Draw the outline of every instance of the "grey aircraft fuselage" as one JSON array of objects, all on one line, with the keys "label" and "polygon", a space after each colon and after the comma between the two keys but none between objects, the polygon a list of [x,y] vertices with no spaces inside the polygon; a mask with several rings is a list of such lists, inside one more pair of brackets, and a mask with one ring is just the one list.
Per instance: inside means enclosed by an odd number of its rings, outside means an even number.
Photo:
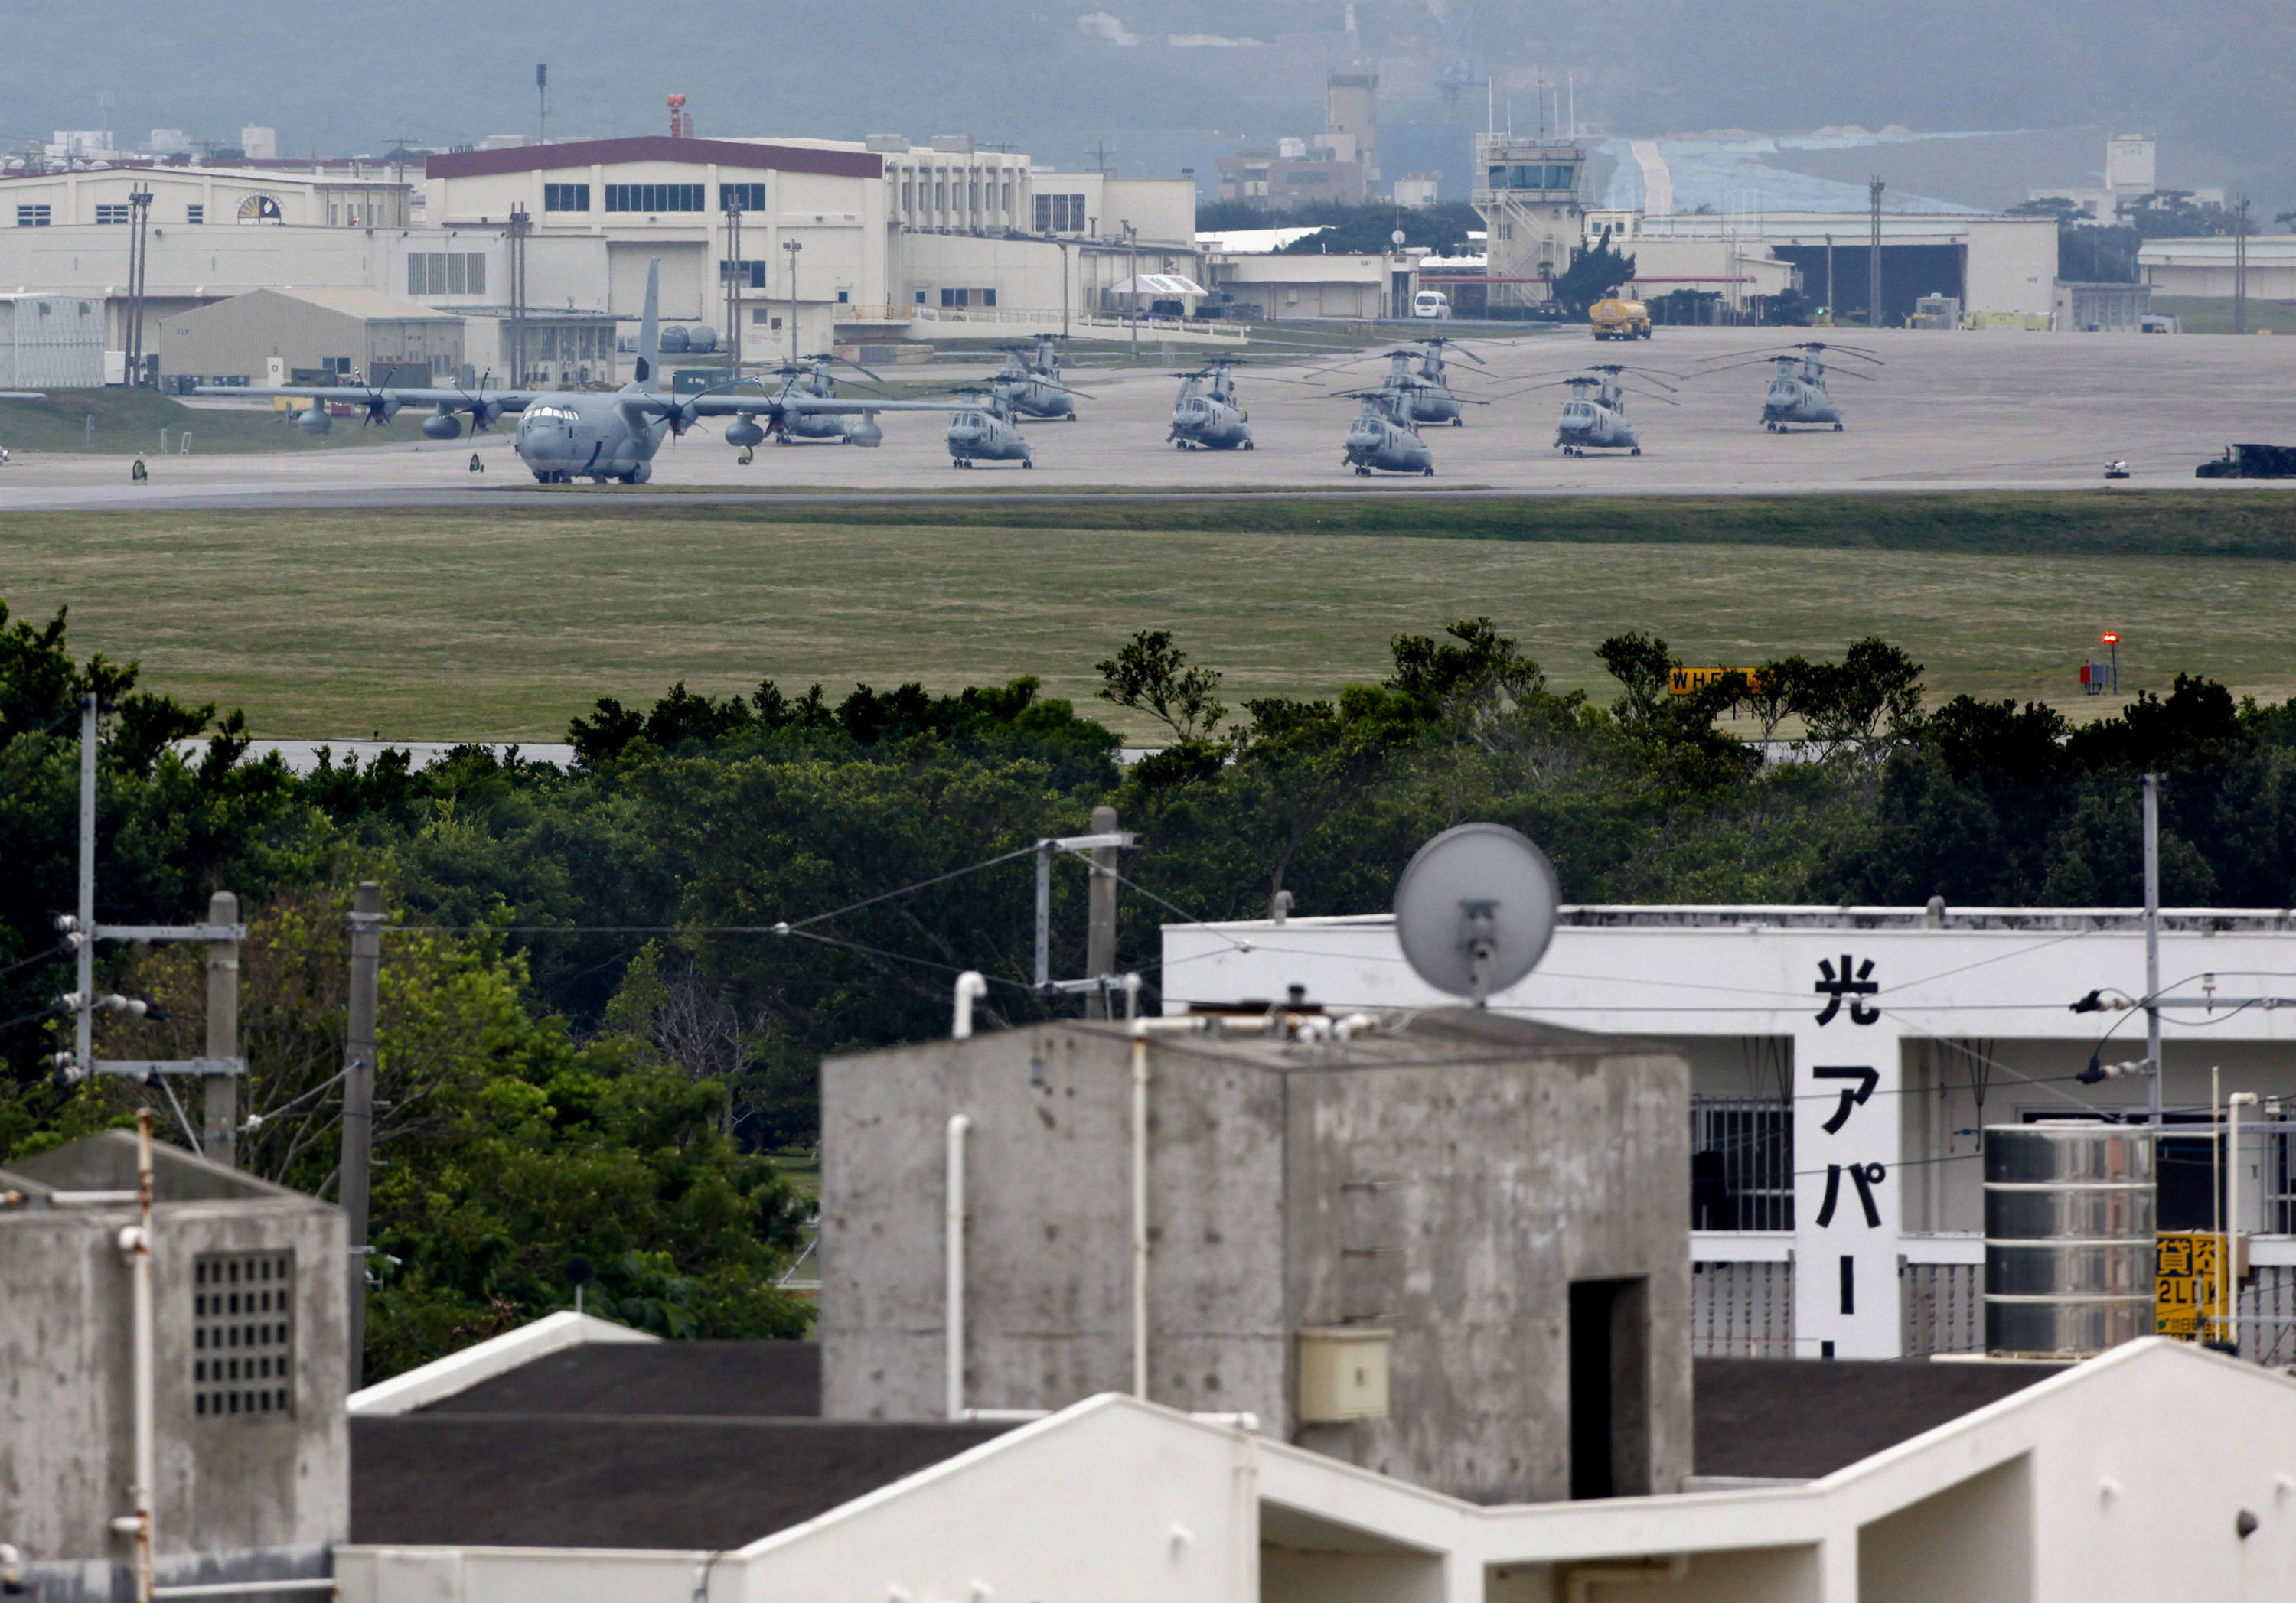
[{"label": "grey aircraft fuselage", "polygon": [[1374,470],[1434,476],[1432,453],[1412,423],[1407,397],[1393,402],[1382,396],[1362,396],[1363,404],[1347,435],[1342,466],[1351,467],[1358,477],[1369,477]]},{"label": "grey aircraft fuselage", "polygon": [[1032,452],[1016,421],[1006,411],[1001,395],[992,394],[983,402],[967,405],[954,413],[947,436],[947,445],[955,468],[971,468],[979,461],[1019,461],[1024,469],[1033,469]]},{"label": "grey aircraft fuselage", "polygon": [[1078,421],[1074,393],[1062,386],[1056,336],[1043,333],[1037,338],[1035,357],[1028,356],[1023,347],[1008,349],[1004,366],[989,381],[996,397],[1006,410],[1017,417]]},{"label": "grey aircraft fuselage", "polygon": [[1782,433],[1795,424],[1816,427],[1830,425],[1834,432],[1845,427],[1839,409],[1826,388],[1822,363],[1814,352],[1798,358],[1783,356],[1772,358],[1777,368],[1764,397],[1762,420],[1767,429]]},{"label": "grey aircraft fuselage", "polygon": [[1228,363],[1218,362],[1210,369],[1182,375],[1183,384],[1175,403],[1168,438],[1177,449],[1253,450],[1247,413],[1238,399]]},{"label": "grey aircraft fuselage", "polygon": [[1584,455],[1592,450],[1626,450],[1635,455],[1642,454],[1638,434],[1625,418],[1624,391],[1614,375],[1605,374],[1599,378],[1587,377],[1565,380],[1572,394],[1562,408],[1554,445],[1562,448],[1566,455]]}]

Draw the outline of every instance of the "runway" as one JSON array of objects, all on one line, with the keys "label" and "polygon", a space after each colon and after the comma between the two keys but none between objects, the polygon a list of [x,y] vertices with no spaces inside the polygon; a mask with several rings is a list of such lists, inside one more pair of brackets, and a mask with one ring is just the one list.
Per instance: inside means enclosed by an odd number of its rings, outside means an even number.
[{"label": "runway", "polygon": [[[1239,378],[1258,447],[1250,453],[1178,452],[1164,439],[1177,380],[1148,369],[1078,370],[1082,421],[1029,423],[1035,470],[1004,463],[953,470],[937,417],[884,415],[885,444],[873,450],[813,444],[761,447],[746,468],[708,422],[662,448],[647,487],[537,487],[512,452],[509,422],[475,442],[422,442],[410,409],[370,448],[316,453],[148,457],[149,482],[130,483],[127,458],[21,451],[0,474],[0,511],[452,509],[590,502],[636,506],[866,498],[1224,495],[1746,495],[2066,489],[2100,482],[2107,461],[2126,459],[2134,487],[2274,487],[2193,478],[2193,468],[2234,441],[2296,442],[2296,341],[2265,338],[1841,331],[1887,364],[1831,382],[1848,429],[1772,435],[1759,421],[1767,366],[1705,372],[1718,359],[1833,331],[1660,328],[1651,341],[1598,345],[1578,330],[1475,346],[1473,324],[1444,326],[1487,358],[1484,369],[1455,356],[1453,384],[1472,405],[1464,428],[1427,427],[1438,477],[1359,480],[1341,465],[1341,441],[1356,404],[1326,392],[1377,381],[1379,360],[1316,377],[1297,364],[1245,367]],[[1554,419],[1568,391],[1530,386],[1602,361],[1657,370],[1676,394],[1628,401],[1644,454],[1565,458],[1553,447]]]}]

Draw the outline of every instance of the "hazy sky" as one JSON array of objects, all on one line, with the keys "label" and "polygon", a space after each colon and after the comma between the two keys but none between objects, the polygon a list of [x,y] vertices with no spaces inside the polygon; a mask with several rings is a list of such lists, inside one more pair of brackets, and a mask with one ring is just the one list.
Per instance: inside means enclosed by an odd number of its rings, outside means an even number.
[{"label": "hazy sky", "polygon": [[[139,142],[156,126],[229,143],[247,122],[275,126],[288,151],[381,151],[397,136],[442,146],[534,127],[534,63],[551,63],[554,133],[622,135],[664,127],[663,94],[686,93],[702,134],[972,133],[1071,165],[1104,140],[1119,170],[1167,172],[1226,140],[1307,130],[1319,121],[1319,73],[1347,45],[1343,0],[976,0],[968,5],[914,0],[547,1],[413,0],[372,8],[290,0],[84,0],[83,4],[12,7],[0,66],[0,137],[15,143],[62,127],[111,127]],[[1574,78],[1581,119],[1612,133],[1644,135],[1731,127],[1777,132],[1842,123],[1949,130],[2120,127],[2159,135],[2187,182],[2230,184],[2296,205],[2296,5],[2257,0],[1643,0],[1624,8],[1448,0],[1449,36],[1423,0],[1357,0],[1358,46],[1382,69],[1387,122],[1482,122],[1480,88],[1445,104],[1432,87],[1437,69],[1460,53],[1505,81]],[[1265,48],[1167,47],[1172,33],[1258,38]],[[1094,12],[1115,18],[1115,29],[1078,26]],[[1143,41],[1127,48],[1100,36],[1116,29]]]}]

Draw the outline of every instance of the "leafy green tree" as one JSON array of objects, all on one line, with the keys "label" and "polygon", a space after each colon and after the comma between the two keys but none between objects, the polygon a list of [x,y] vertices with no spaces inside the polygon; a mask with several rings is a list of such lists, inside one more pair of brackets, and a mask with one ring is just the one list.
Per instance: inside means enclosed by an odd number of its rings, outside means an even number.
[{"label": "leafy green tree", "polygon": [[1576,315],[1583,315],[1595,302],[1613,294],[1635,277],[1636,258],[1621,253],[1613,242],[1612,232],[1606,225],[1593,249],[1578,250],[1568,267],[1554,282],[1550,294]]}]

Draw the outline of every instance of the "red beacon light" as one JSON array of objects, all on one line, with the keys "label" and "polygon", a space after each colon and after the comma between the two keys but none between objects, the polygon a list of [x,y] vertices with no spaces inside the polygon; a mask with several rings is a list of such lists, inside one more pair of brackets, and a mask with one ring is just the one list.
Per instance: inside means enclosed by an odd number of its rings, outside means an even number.
[{"label": "red beacon light", "polygon": [[2101,642],[2110,645],[2117,644],[2120,637],[2117,633],[2107,632],[2101,635]]}]

